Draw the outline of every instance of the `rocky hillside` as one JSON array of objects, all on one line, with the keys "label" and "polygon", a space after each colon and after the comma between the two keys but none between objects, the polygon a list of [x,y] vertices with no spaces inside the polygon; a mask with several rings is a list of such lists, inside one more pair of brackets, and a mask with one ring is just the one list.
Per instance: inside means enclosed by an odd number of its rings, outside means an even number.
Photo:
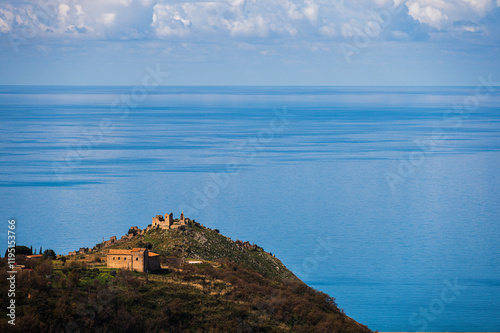
[{"label": "rocky hillside", "polygon": [[[0,332],[191,332],[195,333],[212,332],[322,332],[326,333],[337,332],[372,332],[367,327],[356,322],[337,307],[334,298],[309,287],[301,281],[276,258],[257,246],[244,242],[232,240],[191,220],[186,226],[172,230],[151,229],[145,232],[131,227],[128,236],[113,244],[81,254],[58,258],[57,260],[16,258],[17,264],[27,266],[18,272],[16,280],[16,326],[9,324],[7,315],[8,297],[1,298],[0,311]],[[142,273],[107,268],[100,256],[111,248],[124,248],[145,247],[162,255],[163,262],[161,271],[153,273]],[[0,262],[0,279],[7,280],[9,268],[5,257]],[[8,284],[0,284],[1,294],[8,294]],[[193,259],[200,259],[202,263],[188,264]]]},{"label": "rocky hillside", "polygon": [[150,230],[140,235],[136,230],[131,229],[130,233],[137,233],[130,239],[108,247],[104,252],[112,248],[129,249],[137,247],[147,247],[152,251],[160,254],[163,259],[169,258],[200,259],[206,261],[215,262],[223,259],[249,267],[267,277],[297,280],[299,279],[282,264],[280,260],[271,254],[266,252],[261,248],[248,242],[234,241],[227,237],[220,234],[217,230],[213,230],[205,227],[198,223],[190,221],[187,226],[177,229],[166,230],[158,229]]}]

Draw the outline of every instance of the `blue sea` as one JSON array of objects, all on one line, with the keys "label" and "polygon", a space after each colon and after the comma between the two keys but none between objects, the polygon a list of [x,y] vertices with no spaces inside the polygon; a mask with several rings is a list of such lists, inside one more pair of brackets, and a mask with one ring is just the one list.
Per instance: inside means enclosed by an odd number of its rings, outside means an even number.
[{"label": "blue sea", "polygon": [[234,239],[248,240],[275,254],[307,284],[332,296],[347,315],[377,331],[500,331],[500,87],[148,87],[0,86],[0,208],[4,235],[0,247],[2,255],[7,247],[7,220],[16,219],[17,243],[64,253],[125,234],[131,226],[147,227],[154,215],[173,212],[178,217],[183,210],[187,216]]}]

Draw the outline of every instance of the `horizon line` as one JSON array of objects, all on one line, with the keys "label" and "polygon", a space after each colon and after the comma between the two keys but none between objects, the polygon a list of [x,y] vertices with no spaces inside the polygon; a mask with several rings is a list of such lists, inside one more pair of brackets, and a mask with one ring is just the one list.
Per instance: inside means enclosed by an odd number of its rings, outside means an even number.
[{"label": "horizon line", "polygon": [[[213,84],[215,85],[208,84],[204,85],[204,84],[199,85],[193,84],[181,84],[177,85],[173,84],[167,85],[158,85],[154,88],[163,87],[201,87],[205,88],[214,87],[286,87],[353,87],[357,88],[370,87],[455,87],[460,88],[475,87],[478,85],[312,85],[308,84],[302,85],[270,85],[248,84],[250,85],[242,84]],[[140,84],[0,84],[0,87],[134,87]],[[500,87],[500,85],[494,85],[494,87]]]}]

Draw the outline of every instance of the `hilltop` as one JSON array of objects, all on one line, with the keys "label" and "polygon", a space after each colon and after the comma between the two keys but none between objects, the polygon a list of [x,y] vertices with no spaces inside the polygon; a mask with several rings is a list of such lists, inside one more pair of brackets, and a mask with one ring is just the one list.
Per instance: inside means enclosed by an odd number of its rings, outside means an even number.
[{"label": "hilltop", "polygon": [[[17,326],[6,324],[6,300],[2,299],[0,331],[33,332],[76,331],[87,332],[327,332],[371,332],[368,328],[348,317],[336,304],[333,298],[306,285],[282,264],[280,260],[256,245],[229,238],[194,221],[187,220],[185,224],[174,229],[166,230],[149,226],[144,231],[132,226],[127,235],[118,240],[113,239],[77,254],[55,260],[32,260],[23,262],[23,258],[19,258],[18,263],[24,263],[34,271],[22,270],[18,276],[17,305]],[[160,255],[162,263],[160,271],[153,273],[142,273],[106,268],[102,255],[111,249],[127,249],[146,248]],[[6,259],[1,261],[0,278],[6,278]]]},{"label": "hilltop", "polygon": [[299,280],[296,276],[283,265],[281,261],[270,253],[266,252],[259,246],[238,240],[234,241],[216,231],[206,227],[194,221],[187,221],[185,225],[177,229],[164,230],[160,228],[146,228],[144,232],[135,227],[130,228],[128,235],[120,240],[105,246],[97,246],[92,250],[86,253],[87,256],[106,252],[110,249],[119,249],[146,248],[160,255],[164,264],[175,262],[178,258],[188,262],[192,258],[214,263],[220,260],[227,260],[251,268],[266,277]]}]

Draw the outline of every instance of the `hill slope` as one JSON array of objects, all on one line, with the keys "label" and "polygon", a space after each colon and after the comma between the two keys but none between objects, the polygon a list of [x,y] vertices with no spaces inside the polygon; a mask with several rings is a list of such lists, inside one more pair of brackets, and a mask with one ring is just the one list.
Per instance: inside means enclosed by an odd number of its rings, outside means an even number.
[{"label": "hill slope", "polygon": [[[130,248],[144,246],[177,262],[164,265],[162,271],[152,274],[110,269],[103,267],[89,269],[85,259],[75,255],[66,260],[46,260],[25,262],[35,270],[20,272],[17,277],[16,304],[16,327],[9,324],[6,310],[8,299],[2,298],[0,314],[0,331],[7,332],[225,332],[371,332],[368,328],[348,317],[337,306],[333,298],[306,285],[291,273],[278,259],[254,245],[233,240],[191,221],[186,227],[173,230],[150,230],[108,247],[88,253],[87,260],[110,248]],[[195,265],[185,264],[178,257],[203,259],[204,263]],[[0,279],[8,278],[6,258],[0,262]],[[7,293],[7,285],[2,283],[0,292]],[[17,263],[24,263],[21,257]]]},{"label": "hill slope", "polygon": [[113,245],[108,248],[125,249],[129,249],[139,247],[147,247],[152,251],[158,253],[163,257],[191,259],[199,259],[207,261],[216,262],[217,260],[226,259],[232,262],[244,265],[253,269],[267,277],[276,277],[287,279],[298,280],[298,278],[282,264],[280,260],[256,245],[252,245],[247,242],[235,241],[211,229],[205,227],[198,223],[190,221],[184,228],[167,230],[157,229],[150,230],[142,234],[137,234],[131,239]]}]

